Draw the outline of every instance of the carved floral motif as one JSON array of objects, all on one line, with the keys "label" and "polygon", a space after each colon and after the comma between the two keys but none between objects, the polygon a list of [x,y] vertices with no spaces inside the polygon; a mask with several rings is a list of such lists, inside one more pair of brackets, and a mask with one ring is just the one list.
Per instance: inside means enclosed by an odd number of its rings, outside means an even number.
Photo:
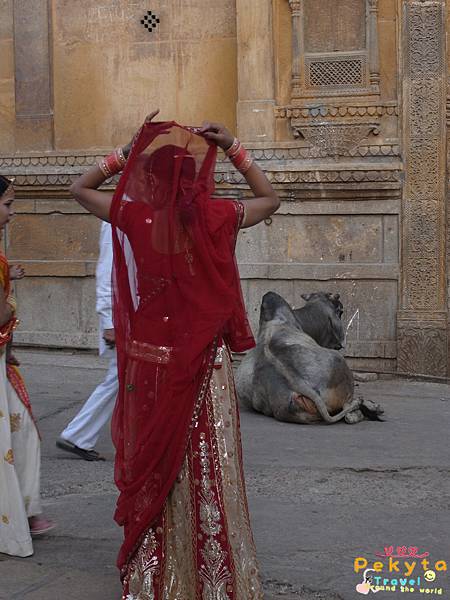
[{"label": "carved floral motif", "polygon": [[445,188],[441,172],[444,148],[442,126],[442,118],[445,107],[445,97],[443,63],[443,40],[442,1],[424,3],[418,1],[406,3],[406,24],[407,46],[406,66],[409,83],[406,107],[405,149],[407,157],[405,190],[403,207],[404,223],[404,253],[405,269],[403,297],[404,308],[415,309],[442,309],[444,277],[443,253]]},{"label": "carved floral motif", "polygon": [[412,316],[398,321],[398,368],[399,372],[442,376],[447,373],[447,335],[445,315],[445,179],[443,175],[445,167],[445,131],[442,126],[446,107],[446,83],[444,66],[445,46],[445,29],[443,15],[445,4],[442,0],[411,0],[404,3],[404,37],[405,59],[404,63],[405,105],[404,149],[406,160],[405,184],[402,210],[403,214],[403,270],[401,301],[403,310],[407,310]]},{"label": "carved floral motif", "polygon": [[446,348],[447,334],[445,329],[439,329],[423,328],[417,325],[403,324],[400,321],[399,326],[398,357],[397,359],[398,371],[401,373],[441,376],[445,375],[447,368],[447,355]]},{"label": "carved floral motif", "polygon": [[300,123],[296,120],[292,118],[291,123],[295,137],[302,135],[305,140],[309,142],[317,157],[337,156],[348,156],[351,151],[358,147],[361,141],[367,138],[371,132],[375,134],[379,132],[379,123],[333,123],[321,122],[306,124]]}]

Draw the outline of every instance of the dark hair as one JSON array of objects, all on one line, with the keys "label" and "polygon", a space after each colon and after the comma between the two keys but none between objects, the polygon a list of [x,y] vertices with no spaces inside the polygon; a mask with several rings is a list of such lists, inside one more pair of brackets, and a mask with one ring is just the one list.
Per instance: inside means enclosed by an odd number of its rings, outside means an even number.
[{"label": "dark hair", "polygon": [[1,175],[0,176],[0,197],[3,195],[10,186],[12,183],[10,180],[5,177]]}]

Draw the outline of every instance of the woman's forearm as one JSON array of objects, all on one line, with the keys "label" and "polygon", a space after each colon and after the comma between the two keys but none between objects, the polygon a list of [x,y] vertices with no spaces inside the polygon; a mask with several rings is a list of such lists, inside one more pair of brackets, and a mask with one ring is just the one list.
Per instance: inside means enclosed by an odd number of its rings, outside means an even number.
[{"label": "woman's forearm", "polygon": [[267,204],[273,208],[272,212],[278,209],[280,202],[277,194],[266,176],[256,163],[253,162],[251,166],[244,175],[245,178],[249,186],[255,197],[263,198],[267,198],[268,202]]},{"label": "woman's forearm", "polygon": [[96,190],[103,184],[106,179],[105,175],[101,170],[97,164],[91,167],[84,173],[74,181],[70,188],[70,192],[78,199],[77,195],[79,194],[82,189],[87,189]]},{"label": "woman's forearm", "polygon": [[81,206],[91,213],[108,222],[112,198],[112,193],[98,191],[98,188],[107,178],[98,165],[95,165],[73,182],[70,188],[70,192]]}]

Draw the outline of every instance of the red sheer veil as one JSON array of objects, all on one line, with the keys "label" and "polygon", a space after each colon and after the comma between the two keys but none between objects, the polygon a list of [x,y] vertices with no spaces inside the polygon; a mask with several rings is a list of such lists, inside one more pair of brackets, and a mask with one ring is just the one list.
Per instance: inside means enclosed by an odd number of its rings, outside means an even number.
[{"label": "red sheer veil", "polygon": [[116,448],[115,479],[120,491],[115,518],[125,529],[125,538],[117,563],[121,569],[133,553],[142,536],[159,514],[183,462],[191,428],[208,388],[218,341],[224,338],[233,350],[242,351],[254,345],[244,308],[234,253],[236,237],[242,215],[240,203],[228,200],[212,200],[216,147],[189,129],[173,123],[146,123],[138,135],[114,196],[111,210],[114,250],[113,289],[114,322],[118,355],[120,389],[112,424],[113,438]]}]

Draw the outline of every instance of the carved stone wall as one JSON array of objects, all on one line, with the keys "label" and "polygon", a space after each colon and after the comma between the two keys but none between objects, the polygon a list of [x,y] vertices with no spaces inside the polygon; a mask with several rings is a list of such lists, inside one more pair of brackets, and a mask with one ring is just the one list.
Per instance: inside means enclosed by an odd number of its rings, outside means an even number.
[{"label": "carved stone wall", "polygon": [[399,355],[397,368],[401,372],[445,376],[447,372],[447,315],[445,246],[446,232],[446,146],[445,123],[446,91],[445,2],[440,0],[410,1],[403,2],[403,90],[404,94],[403,117],[405,172],[405,181],[402,206],[402,258],[401,303],[398,321]]}]

